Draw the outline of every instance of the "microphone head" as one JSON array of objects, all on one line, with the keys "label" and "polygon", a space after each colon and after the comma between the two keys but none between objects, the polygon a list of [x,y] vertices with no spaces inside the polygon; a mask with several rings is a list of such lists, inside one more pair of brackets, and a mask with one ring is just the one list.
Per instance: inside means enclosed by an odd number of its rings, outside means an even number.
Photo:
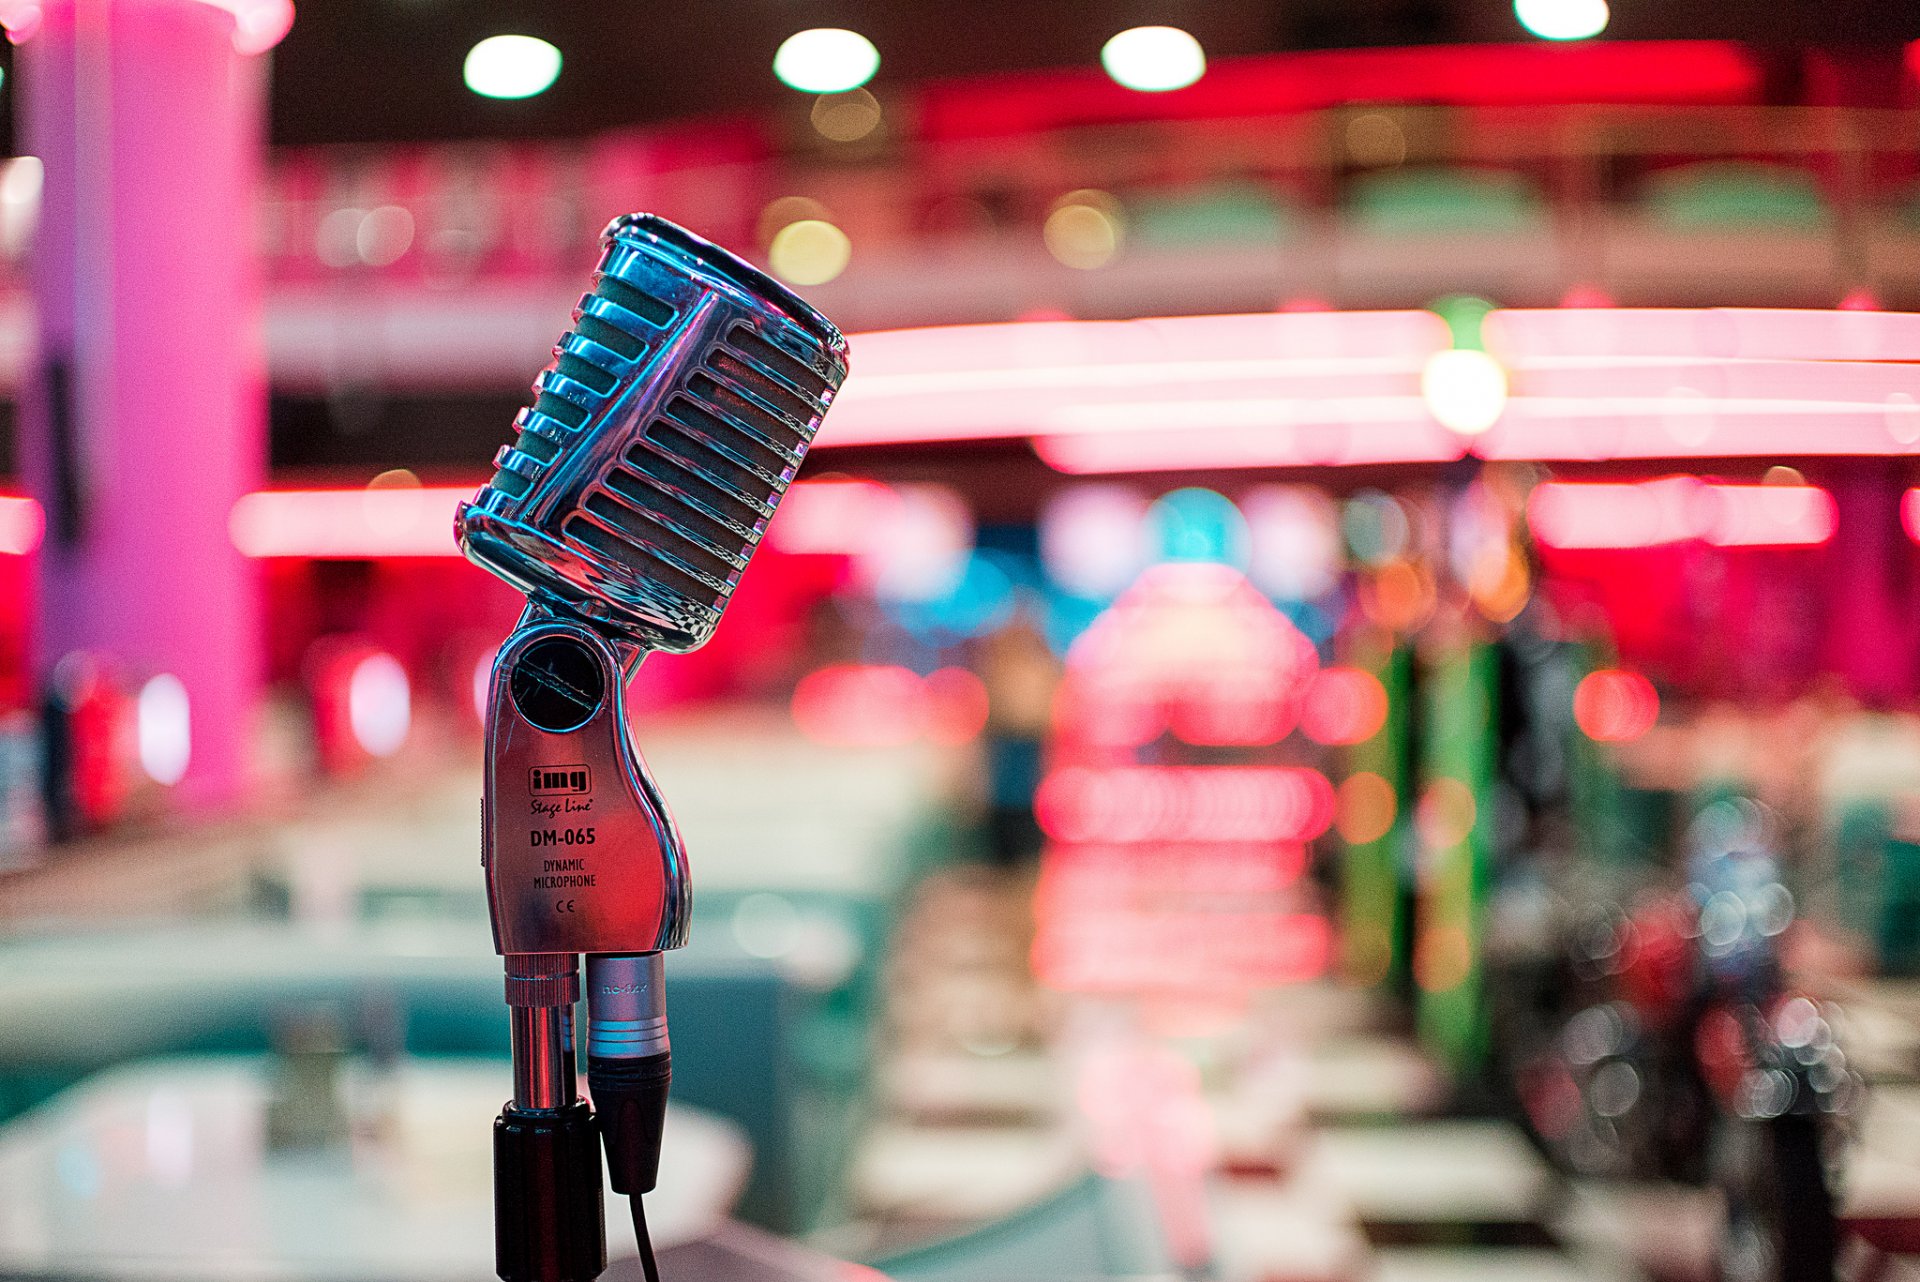
[{"label": "microphone head", "polygon": [[456,516],[456,533],[468,558],[521,589],[530,599],[653,649],[689,651],[709,639],[778,502],[793,479],[848,368],[846,339],[825,317],[766,274],[726,251],[658,217],[633,213],[608,225],[594,284],[533,387],[535,400],[516,417],[517,438],[497,454],[495,476]]}]

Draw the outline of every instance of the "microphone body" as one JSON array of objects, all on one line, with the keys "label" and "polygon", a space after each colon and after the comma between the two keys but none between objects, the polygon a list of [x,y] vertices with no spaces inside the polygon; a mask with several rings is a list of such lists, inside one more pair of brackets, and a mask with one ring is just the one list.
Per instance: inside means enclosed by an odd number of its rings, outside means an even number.
[{"label": "microphone body", "polygon": [[[846,374],[847,344],[834,326],[791,292],[742,260],[657,217],[632,214],[609,224],[595,281],[516,420],[517,438],[497,454],[495,476],[456,516],[456,534],[467,557],[527,594],[527,609],[495,659],[487,704],[482,852],[496,948],[506,959],[516,1092],[496,1127],[497,1271],[506,1282],[577,1282],[605,1267],[597,1156],[582,1158],[581,1135],[601,1130],[616,1190],[632,1194],[637,1233],[646,1242],[638,1195],[654,1187],[670,1067],[660,952],[685,943],[691,899],[686,853],[668,811],[629,734],[623,685],[649,650],[688,651],[708,640]],[[587,955],[589,1073],[598,1120],[575,1098],[573,1017],[581,955]]]}]

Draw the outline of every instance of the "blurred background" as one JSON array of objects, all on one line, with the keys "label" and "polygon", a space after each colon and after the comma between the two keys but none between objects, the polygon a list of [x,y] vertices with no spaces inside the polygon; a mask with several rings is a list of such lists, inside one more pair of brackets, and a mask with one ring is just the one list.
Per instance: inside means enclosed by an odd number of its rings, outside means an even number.
[{"label": "blurred background", "polygon": [[1920,1276],[1920,105],[1920,12],[1869,0],[1126,0],[958,4],[760,0],[0,0],[0,755],[0,1277],[411,1281],[490,1277],[489,1120],[507,1093],[507,1027],[478,861],[482,706],[489,666],[522,598],[457,555],[453,507],[484,482],[617,213],[655,211],[768,267],[851,334],[853,372],[711,646],[645,662],[630,693],[635,736],[687,838],[696,890],[693,942],[669,963],[677,1074],[655,1227],[670,1278],[1100,1279],[1882,1279]]}]

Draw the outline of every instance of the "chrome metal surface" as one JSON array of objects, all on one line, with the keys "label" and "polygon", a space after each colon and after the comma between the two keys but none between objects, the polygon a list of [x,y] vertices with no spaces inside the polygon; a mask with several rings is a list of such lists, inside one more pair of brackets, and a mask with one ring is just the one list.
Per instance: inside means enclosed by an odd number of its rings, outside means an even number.
[{"label": "chrome metal surface", "polygon": [[514,1106],[519,1109],[558,1109],[573,1103],[576,1097],[575,1069],[566,1007],[510,1007],[510,1030],[513,1076]]},{"label": "chrome metal surface", "polygon": [[570,953],[515,953],[506,957],[506,996],[510,1011],[510,1034],[516,1108],[555,1109],[571,1104],[576,1097],[575,1066],[572,1032],[572,1012],[579,995],[579,958]]},{"label": "chrome metal surface", "polygon": [[586,960],[586,984],[588,1004],[588,1054],[597,1057],[644,1057],[667,1053],[670,1049],[664,987],[664,963],[660,952],[618,955],[589,955]]},{"label": "chrome metal surface", "polygon": [[580,617],[646,648],[685,652],[707,641],[846,373],[847,345],[835,326],[786,288],[733,255],[651,215],[627,215],[609,225],[595,284],[534,387],[536,401],[516,418],[517,438],[498,455],[496,476],[460,511],[455,527],[468,557],[556,611]]},{"label": "chrome metal surface", "polygon": [[[589,627],[559,618],[533,618],[508,638],[495,661],[487,710],[487,755],[483,809],[483,858],[497,950],[504,954],[646,952],[679,946],[685,941],[690,893],[685,852],[664,802],[628,737],[623,663],[613,644]],[[529,714],[553,726],[579,725],[561,730],[542,729]]]}]

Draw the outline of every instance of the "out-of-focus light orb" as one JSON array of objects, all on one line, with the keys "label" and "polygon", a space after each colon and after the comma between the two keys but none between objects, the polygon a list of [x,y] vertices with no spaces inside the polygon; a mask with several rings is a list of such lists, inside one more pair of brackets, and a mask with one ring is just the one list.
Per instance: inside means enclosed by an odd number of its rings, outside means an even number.
[{"label": "out-of-focus light orb", "polygon": [[845,93],[823,94],[817,99],[810,113],[811,122],[818,133],[834,142],[853,142],[867,137],[877,129],[881,122],[883,113],[878,100],[864,88],[857,88]]},{"label": "out-of-focus light orb", "polygon": [[1391,168],[1404,162],[1407,155],[1407,139],[1401,126],[1391,115],[1374,111],[1357,115],[1348,122],[1345,137],[1349,158],[1357,165],[1381,168]]},{"label": "out-of-focus light orb", "polygon": [[1219,492],[1192,486],[1165,494],[1150,507],[1146,521],[1159,559],[1177,562],[1216,562],[1238,567],[1247,564],[1249,537],[1245,518],[1233,501]]},{"label": "out-of-focus light orb", "polygon": [[178,676],[162,673],[149,679],[142,687],[137,698],[136,733],[139,760],[143,771],[155,781],[165,786],[176,785],[185,775],[190,762],[191,748],[190,710],[188,692]]},{"label": "out-of-focus light orb", "polygon": [[1486,352],[1468,348],[1443,350],[1430,357],[1422,373],[1421,390],[1429,412],[1442,426],[1465,435],[1478,435],[1493,427],[1504,412],[1508,396],[1508,377],[1500,363]]},{"label": "out-of-focus light orb", "polygon": [[1182,29],[1165,26],[1143,26],[1122,31],[1108,40],[1101,51],[1101,62],[1108,75],[1123,87],[1142,92],[1165,92],[1190,86],[1201,78],[1206,68],[1204,52],[1198,40]]},{"label": "out-of-focus light orb", "polygon": [[360,660],[349,677],[348,700],[349,723],[355,739],[366,752],[375,757],[391,757],[403,746],[410,728],[410,686],[405,670],[394,656],[375,652]]},{"label": "out-of-focus light orb", "polygon": [[415,231],[414,219],[408,210],[398,205],[384,205],[369,211],[359,222],[354,234],[355,248],[360,261],[368,266],[381,267],[393,264],[406,254],[413,242]]},{"label": "out-of-focus light orb", "polygon": [[1631,742],[1652,730],[1658,720],[1660,705],[1658,693],[1650,681],[1638,673],[1617,669],[1602,669],[1591,673],[1580,681],[1574,692],[1573,709],[1576,723],[1583,732],[1598,742]]},{"label": "out-of-focus light orb", "polygon": [[1380,775],[1369,772],[1358,772],[1348,777],[1339,787],[1337,794],[1338,807],[1336,829],[1343,840],[1354,845],[1366,844],[1380,839],[1391,831],[1397,814],[1397,799],[1393,786]]},{"label": "out-of-focus light orb", "polygon": [[1517,19],[1530,34],[1543,39],[1561,41],[1587,39],[1601,34],[1608,24],[1610,12],[1607,0],[1515,0],[1514,8]]},{"label": "out-of-focus light orb", "polygon": [[1346,667],[1330,667],[1319,672],[1308,686],[1301,711],[1301,730],[1312,741],[1330,746],[1360,744],[1370,739],[1385,726],[1389,711],[1388,696],[1381,682],[1372,674],[1362,669]]},{"label": "out-of-focus light orb", "polygon": [[789,37],[778,47],[773,62],[774,73],[781,82],[794,89],[815,94],[843,93],[861,87],[873,77],[880,65],[880,54],[871,41],[858,33],[841,28],[816,28],[799,32]]},{"label": "out-of-focus light orb", "polygon": [[318,223],[315,233],[315,254],[324,265],[331,268],[344,268],[359,260],[358,235],[366,211],[355,207],[342,207],[330,211]]},{"label": "out-of-focus light orb", "polygon": [[1120,249],[1124,233],[1124,224],[1118,202],[1109,194],[1094,190],[1078,190],[1068,194],[1056,202],[1043,227],[1043,239],[1050,253],[1065,266],[1081,270],[1095,270],[1108,264]]},{"label": "out-of-focus light orb", "polygon": [[494,99],[523,99],[542,93],[556,81],[562,66],[562,54],[556,46],[536,37],[521,35],[498,35],[481,40],[470,49],[464,62],[464,77],[467,87],[476,94]]},{"label": "out-of-focus light orb", "polygon": [[1067,592],[1088,599],[1111,599],[1128,587],[1148,560],[1145,536],[1146,499],[1126,486],[1090,484],[1066,487],[1048,500],[1041,512],[1038,530],[1042,563],[1052,581]]},{"label": "out-of-focus light orb", "polygon": [[830,222],[820,219],[801,219],[780,229],[773,237],[769,246],[769,264],[775,274],[790,284],[809,286],[824,284],[838,277],[848,265],[851,255],[851,243],[845,232]]}]

